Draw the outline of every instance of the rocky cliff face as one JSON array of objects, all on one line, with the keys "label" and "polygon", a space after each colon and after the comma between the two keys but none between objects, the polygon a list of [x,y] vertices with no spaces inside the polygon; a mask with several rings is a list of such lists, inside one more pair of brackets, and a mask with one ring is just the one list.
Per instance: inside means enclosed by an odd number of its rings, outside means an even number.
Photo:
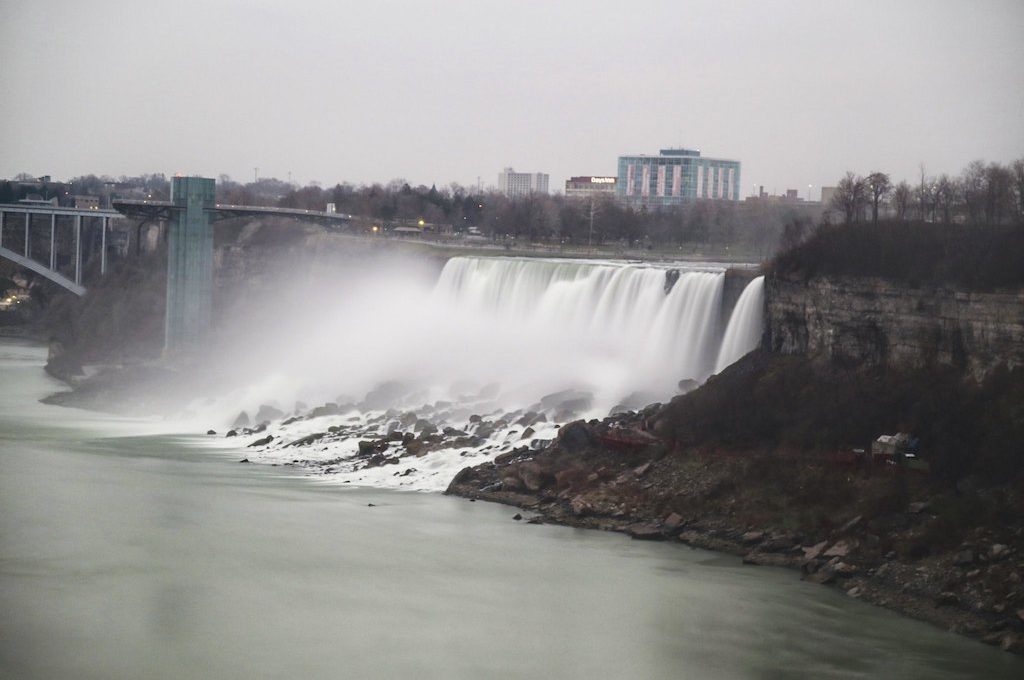
[{"label": "rocky cliff face", "polygon": [[1024,365],[1024,290],[984,293],[968,292],[945,288],[910,288],[876,278],[820,277],[807,280],[770,275],[766,287],[767,318],[766,345],[774,352],[826,358],[848,365],[924,366],[942,364],[959,366],[980,377],[1000,363],[1010,367]]}]

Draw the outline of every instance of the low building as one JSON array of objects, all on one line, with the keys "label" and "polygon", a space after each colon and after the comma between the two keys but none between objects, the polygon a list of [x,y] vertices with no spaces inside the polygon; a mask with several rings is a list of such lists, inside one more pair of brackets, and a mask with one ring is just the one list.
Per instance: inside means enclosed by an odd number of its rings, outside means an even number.
[{"label": "low building", "polygon": [[74,198],[74,208],[79,209],[98,210],[100,207],[100,200],[98,196],[76,195]]},{"label": "low building", "polygon": [[575,176],[565,181],[565,196],[573,198],[588,198],[604,196],[614,196],[617,178],[613,176]]}]

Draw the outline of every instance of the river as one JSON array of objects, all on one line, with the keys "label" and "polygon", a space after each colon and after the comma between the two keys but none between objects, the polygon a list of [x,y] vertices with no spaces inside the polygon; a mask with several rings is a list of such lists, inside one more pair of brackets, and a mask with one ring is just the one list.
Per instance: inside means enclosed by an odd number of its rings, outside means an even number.
[{"label": "river", "polygon": [[739,559],[673,545],[632,541],[621,535],[514,522],[514,509],[426,493],[360,489],[319,483],[284,468],[238,464],[241,451],[205,448],[202,436],[158,433],[161,425],[44,405],[37,399],[62,387],[42,372],[46,350],[20,341],[0,341],[0,676],[7,678],[467,678],[1016,678],[1024,676],[1023,660],[849,598],[838,591],[801,582],[791,571],[741,565]]}]

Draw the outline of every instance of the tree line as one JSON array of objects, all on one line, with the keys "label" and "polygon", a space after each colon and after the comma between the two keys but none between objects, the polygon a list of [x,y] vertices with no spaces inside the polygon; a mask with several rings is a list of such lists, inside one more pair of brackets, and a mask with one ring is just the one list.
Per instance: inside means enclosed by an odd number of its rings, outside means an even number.
[{"label": "tree line", "polygon": [[979,160],[971,163],[956,177],[945,174],[929,177],[922,165],[919,178],[912,184],[905,180],[893,184],[889,174],[877,171],[862,177],[848,171],[838,184],[829,206],[847,223],[870,221],[876,225],[882,216],[901,222],[911,221],[998,225],[1024,223],[1024,157],[1006,165],[994,162],[988,163]]}]

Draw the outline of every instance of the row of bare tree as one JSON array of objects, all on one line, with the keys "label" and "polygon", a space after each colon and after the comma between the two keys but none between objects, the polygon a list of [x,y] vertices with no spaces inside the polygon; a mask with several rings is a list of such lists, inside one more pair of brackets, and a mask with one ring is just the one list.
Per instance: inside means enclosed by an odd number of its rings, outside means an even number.
[{"label": "row of bare tree", "polygon": [[1024,157],[1006,165],[976,161],[970,163],[958,177],[945,174],[930,178],[922,166],[919,180],[913,185],[904,180],[894,184],[887,173],[874,172],[862,177],[849,172],[839,181],[829,207],[841,215],[847,223],[864,222],[870,213],[871,222],[877,223],[881,215],[903,221],[914,219],[924,221],[949,223],[990,224],[1024,223]]}]

